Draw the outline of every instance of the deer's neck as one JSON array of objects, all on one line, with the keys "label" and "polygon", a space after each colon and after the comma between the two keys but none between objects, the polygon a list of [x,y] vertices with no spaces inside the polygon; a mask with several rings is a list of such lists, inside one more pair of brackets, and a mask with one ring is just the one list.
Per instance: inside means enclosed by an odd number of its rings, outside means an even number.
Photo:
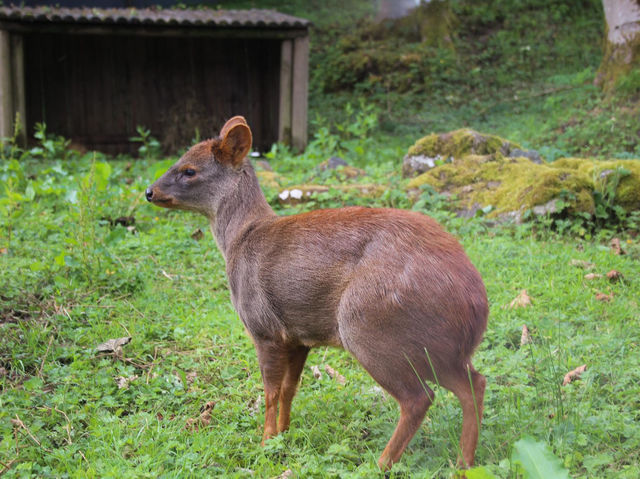
[{"label": "deer's neck", "polygon": [[267,202],[260,188],[255,172],[252,167],[247,161],[243,167],[237,186],[229,195],[222,200],[214,217],[210,219],[210,227],[220,249],[227,261],[232,251],[233,247],[242,239],[243,233],[256,224],[276,218],[275,214]]}]

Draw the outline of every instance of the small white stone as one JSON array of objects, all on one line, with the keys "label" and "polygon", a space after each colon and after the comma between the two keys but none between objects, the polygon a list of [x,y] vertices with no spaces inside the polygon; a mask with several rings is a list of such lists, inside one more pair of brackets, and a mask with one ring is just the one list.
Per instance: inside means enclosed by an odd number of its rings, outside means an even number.
[{"label": "small white stone", "polygon": [[289,198],[289,190],[284,190],[278,195],[281,201],[282,199],[283,201]]}]

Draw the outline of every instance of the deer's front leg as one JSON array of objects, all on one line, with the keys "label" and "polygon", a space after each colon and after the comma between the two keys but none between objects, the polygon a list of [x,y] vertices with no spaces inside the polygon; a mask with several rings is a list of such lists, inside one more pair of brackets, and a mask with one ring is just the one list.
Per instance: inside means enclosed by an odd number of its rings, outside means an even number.
[{"label": "deer's front leg", "polygon": [[280,408],[278,420],[278,432],[282,432],[288,429],[290,420],[291,404],[296,393],[301,374],[310,348],[303,346],[291,347],[287,352],[287,369],[282,381],[280,393]]},{"label": "deer's front leg", "polygon": [[256,348],[264,386],[265,404],[265,422],[262,443],[263,446],[266,440],[276,435],[278,431],[277,426],[277,409],[282,389],[282,385],[288,366],[288,356],[286,347],[282,344],[271,340],[260,339],[255,341]]}]

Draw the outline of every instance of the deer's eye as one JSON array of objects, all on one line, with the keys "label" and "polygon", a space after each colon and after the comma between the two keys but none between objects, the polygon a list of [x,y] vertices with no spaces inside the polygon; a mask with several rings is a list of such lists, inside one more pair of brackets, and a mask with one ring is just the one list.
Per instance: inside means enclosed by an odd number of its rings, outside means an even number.
[{"label": "deer's eye", "polygon": [[196,172],[194,169],[192,169],[188,168],[188,169],[183,170],[183,174],[188,177],[192,177],[195,176]]}]

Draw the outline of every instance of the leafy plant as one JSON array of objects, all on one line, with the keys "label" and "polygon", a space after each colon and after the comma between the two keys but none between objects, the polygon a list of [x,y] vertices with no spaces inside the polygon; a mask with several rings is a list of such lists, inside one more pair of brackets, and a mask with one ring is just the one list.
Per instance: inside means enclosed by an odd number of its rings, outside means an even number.
[{"label": "leafy plant", "polygon": [[631,173],[627,168],[619,167],[612,171],[598,172],[594,168],[594,183],[597,187],[594,191],[595,211],[595,216],[597,224],[601,227],[610,224],[623,223],[627,215],[625,209],[615,203],[616,193],[621,180],[625,177],[630,175]]},{"label": "leafy plant", "polygon": [[512,462],[523,475],[524,479],[569,479],[568,471],[564,468],[559,460],[544,442],[537,441],[531,437],[527,436],[516,442],[513,447]]},{"label": "leafy plant", "polygon": [[151,135],[151,131],[139,125],[136,128],[138,135],[130,138],[130,141],[141,144],[138,150],[140,156],[146,159],[156,159],[161,157],[162,147],[159,141]]}]

